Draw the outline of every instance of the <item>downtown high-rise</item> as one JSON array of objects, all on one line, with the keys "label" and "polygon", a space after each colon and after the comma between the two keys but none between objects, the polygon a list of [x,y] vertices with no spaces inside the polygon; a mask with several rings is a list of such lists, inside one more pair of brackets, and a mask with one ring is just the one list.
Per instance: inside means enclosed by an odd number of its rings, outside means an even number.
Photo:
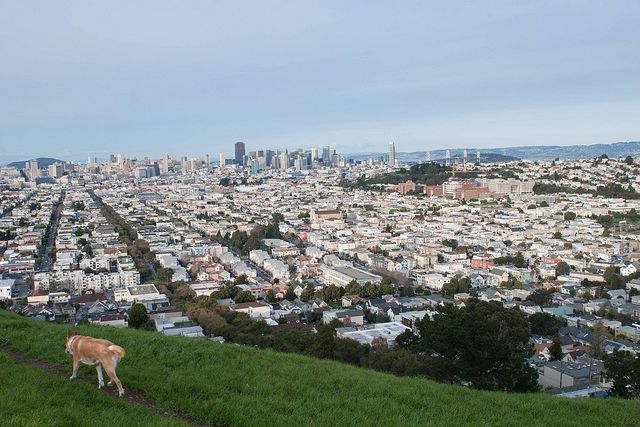
[{"label": "downtown high-rise", "polygon": [[235,147],[235,162],[240,165],[244,165],[245,149],[245,143],[243,142],[236,142]]}]

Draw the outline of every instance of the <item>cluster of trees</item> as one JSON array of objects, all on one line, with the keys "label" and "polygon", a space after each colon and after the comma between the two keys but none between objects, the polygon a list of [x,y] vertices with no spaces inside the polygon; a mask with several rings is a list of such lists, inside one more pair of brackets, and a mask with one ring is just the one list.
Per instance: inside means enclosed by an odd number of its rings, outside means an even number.
[{"label": "cluster of trees", "polygon": [[444,284],[442,290],[441,289],[442,294],[449,297],[453,297],[457,293],[468,293],[470,290],[470,279],[467,277],[459,278],[453,277],[448,283]]},{"label": "cluster of trees", "polygon": [[507,255],[495,258],[493,263],[496,265],[513,265],[518,268],[527,268],[528,264],[523,255],[519,250],[515,255],[511,256],[512,255]]},{"label": "cluster of trees", "polygon": [[594,196],[602,196],[606,198],[613,198],[636,199],[640,198],[640,193],[636,192],[632,185],[625,187],[618,183],[609,183],[603,186],[599,186],[594,190],[589,190],[585,188],[562,185],[542,183],[536,183],[533,188],[533,192],[536,194],[554,194],[558,193],[581,194],[591,194]]},{"label": "cluster of trees", "polygon": [[[387,173],[368,178],[363,175],[354,182],[343,180],[340,183],[343,187],[368,189],[375,186],[391,184],[398,184],[410,180],[418,184],[427,185],[439,185],[448,180],[448,172],[451,172],[452,168],[433,162],[414,165],[408,169],[402,168],[397,171]],[[468,179],[477,177],[477,172],[456,172],[456,176],[464,179]]]},{"label": "cluster of trees", "polygon": [[640,223],[640,213],[636,209],[632,209],[627,212],[614,212],[609,214],[603,215],[593,215],[592,218],[605,228],[609,229],[620,223],[621,221],[625,221],[629,224],[636,224]]},{"label": "cluster of trees", "polygon": [[595,191],[591,192],[595,196],[602,196],[606,198],[617,198],[632,199],[636,199],[640,198],[640,193],[637,193],[631,184],[626,187],[624,187],[620,184],[616,182],[610,182],[603,186],[598,186]]},{"label": "cluster of trees", "polygon": [[518,309],[507,309],[497,302],[485,302],[472,299],[466,307],[445,306],[432,319],[426,318],[416,323],[417,334],[407,331],[396,340],[399,346],[415,353],[428,376],[443,382],[468,385],[479,389],[521,392],[533,392],[539,389],[536,370],[529,366],[527,359],[534,353],[529,342],[530,329],[526,316]]}]

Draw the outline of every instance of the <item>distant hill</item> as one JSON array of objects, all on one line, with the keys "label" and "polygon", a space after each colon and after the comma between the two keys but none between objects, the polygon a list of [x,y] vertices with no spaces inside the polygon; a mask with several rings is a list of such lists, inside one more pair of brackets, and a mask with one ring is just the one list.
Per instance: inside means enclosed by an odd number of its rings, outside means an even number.
[{"label": "distant hill", "polygon": [[[50,165],[56,163],[64,163],[63,161],[58,159],[45,157],[35,159],[38,161],[38,167],[41,169],[46,168]],[[33,159],[29,159],[24,161],[15,161],[6,165],[10,167],[14,167],[17,169],[21,169],[25,168],[25,163]]]},{"label": "distant hill", "polygon": [[[118,367],[118,374],[126,390],[143,395],[157,405],[160,416],[167,410],[193,418],[194,424],[228,426],[305,426],[401,425],[406,426],[441,425],[473,425],[512,426],[523,425],[634,426],[640,418],[640,406],[637,402],[614,399],[569,399],[547,396],[541,393],[521,394],[482,391],[438,383],[422,378],[399,377],[332,361],[232,344],[223,344],[183,337],[167,337],[154,332],[90,325],[78,325],[80,334],[108,339],[126,349],[126,355]],[[102,399],[96,387],[96,369],[82,365],[79,380],[91,382],[86,386],[66,380],[71,370],[71,360],[64,351],[65,335],[69,327],[28,319],[0,310],[0,407],[5,425],[52,425],[58,413],[70,413],[80,404],[87,404],[82,425],[104,425],[105,414],[114,417],[113,425],[154,425],[158,418],[139,424],[141,412],[123,404],[128,399]],[[64,374],[64,380],[43,382],[47,391],[31,398],[37,378],[22,369],[12,378],[14,367],[1,357],[2,348],[40,360]],[[90,387],[93,391],[87,399],[79,399],[78,394]],[[46,413],[55,401],[60,408],[52,414]],[[77,390],[66,399],[60,399],[59,394]],[[16,413],[24,414],[22,418],[6,418]],[[77,417],[61,424],[77,424]],[[22,385],[23,379],[30,379],[29,385]]]},{"label": "distant hill", "polygon": [[[531,160],[552,160],[556,158],[565,159],[590,159],[606,154],[610,157],[640,156],[640,141],[633,141],[608,144],[579,145],[561,146],[549,146],[545,145],[497,148],[467,148],[468,162],[476,162],[478,149],[480,153],[480,163],[488,163],[510,161],[522,159]],[[402,162],[421,162],[427,160],[428,156],[434,161],[446,159],[446,150],[431,150],[433,151],[397,152],[395,157]],[[344,157],[359,160],[374,157],[381,157],[387,153],[373,153],[360,153],[348,154]],[[452,159],[462,159],[464,154],[464,148],[453,148],[449,150]]]}]

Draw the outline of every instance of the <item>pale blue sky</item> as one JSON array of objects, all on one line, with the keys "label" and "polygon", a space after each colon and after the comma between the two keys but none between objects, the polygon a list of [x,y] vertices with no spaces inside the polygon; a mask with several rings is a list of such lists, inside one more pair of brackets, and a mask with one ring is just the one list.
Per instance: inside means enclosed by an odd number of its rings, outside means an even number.
[{"label": "pale blue sky", "polygon": [[401,1],[157,1],[0,1],[0,162],[47,155],[69,160],[120,152],[131,155],[174,153],[192,156],[233,152],[233,142],[243,139],[249,149],[334,145],[340,152],[385,151],[387,142],[393,139],[399,152],[454,147],[495,147],[516,145],[605,143],[640,139],[640,1]]}]

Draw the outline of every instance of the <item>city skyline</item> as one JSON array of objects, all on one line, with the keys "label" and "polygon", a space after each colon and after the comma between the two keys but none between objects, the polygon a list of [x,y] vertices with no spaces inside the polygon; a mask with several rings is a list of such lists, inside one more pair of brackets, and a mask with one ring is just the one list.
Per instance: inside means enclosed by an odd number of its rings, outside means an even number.
[{"label": "city skyline", "polygon": [[[81,159],[116,152],[157,157],[166,152],[186,151],[188,155],[226,152],[229,145],[241,140],[252,146],[303,147],[331,145],[342,152],[384,151],[384,145],[393,140],[404,151],[431,150],[464,146],[481,148],[528,145],[572,145],[638,140],[637,119],[640,115],[639,32],[635,22],[640,6],[637,2],[584,2],[555,4],[494,2],[490,5],[467,5],[463,8],[433,1],[399,8],[372,3],[275,4],[248,3],[250,7],[192,2],[179,7],[167,2],[93,5],[28,2],[6,3],[0,23],[3,68],[0,72],[0,163],[38,156]],[[243,22],[241,34],[234,23]]]}]

